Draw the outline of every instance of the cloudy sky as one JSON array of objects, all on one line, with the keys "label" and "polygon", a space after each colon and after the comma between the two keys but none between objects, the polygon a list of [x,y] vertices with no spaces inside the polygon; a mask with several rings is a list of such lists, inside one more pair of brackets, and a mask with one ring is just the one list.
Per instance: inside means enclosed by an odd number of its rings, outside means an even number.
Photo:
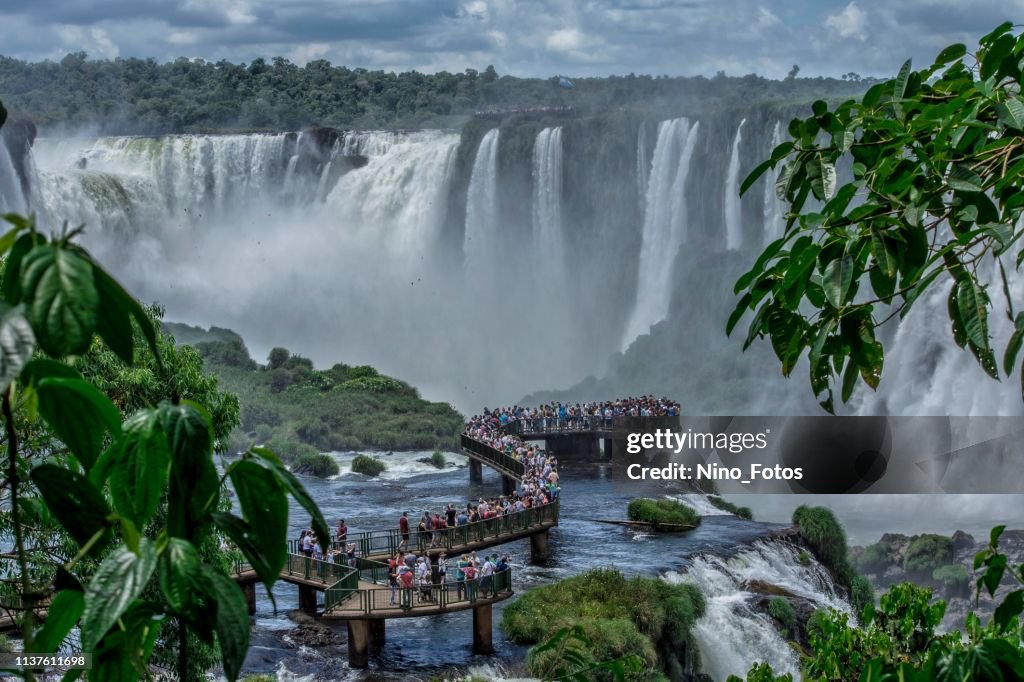
[{"label": "cloudy sky", "polygon": [[907,56],[920,66],[953,41],[975,44],[979,37],[1006,19],[1021,20],[1024,0],[527,0],[1,0],[0,5],[0,54],[32,60],[58,59],[69,51],[84,50],[94,57],[154,57],[162,61],[181,56],[238,61],[282,55],[299,64],[321,57],[337,64],[387,70],[456,71],[494,64],[499,73],[526,76],[627,74],[712,75],[721,69],[731,76],[753,73],[780,78],[796,63],[804,75],[892,75]]}]

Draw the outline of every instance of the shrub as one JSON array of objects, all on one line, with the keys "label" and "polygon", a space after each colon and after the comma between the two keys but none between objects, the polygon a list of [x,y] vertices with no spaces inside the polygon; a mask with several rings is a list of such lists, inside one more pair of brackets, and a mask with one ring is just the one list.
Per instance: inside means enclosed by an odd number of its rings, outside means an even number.
[{"label": "shrub", "polygon": [[932,574],[932,579],[942,584],[947,592],[955,594],[966,593],[969,585],[969,576],[964,566],[957,564],[948,564],[935,569]]},{"label": "shrub", "polygon": [[293,462],[291,468],[293,472],[311,475],[316,477],[325,478],[329,476],[337,475],[340,471],[338,464],[330,455],[317,452],[314,448],[312,452],[304,450]]},{"label": "shrub", "polygon": [[386,464],[379,459],[363,454],[359,454],[352,460],[351,471],[373,477],[378,476],[386,470]]},{"label": "shrub", "polygon": [[866,605],[874,603],[874,590],[869,580],[865,576],[857,575],[852,578],[850,586],[850,600],[855,614],[862,614]]},{"label": "shrub", "polygon": [[787,599],[780,596],[776,596],[769,599],[767,610],[770,615],[781,623],[787,631],[791,631],[797,623],[797,616],[794,609]]},{"label": "shrub", "polygon": [[274,434],[273,428],[266,424],[258,424],[254,430],[254,434],[256,442],[261,444],[266,443],[272,439]]},{"label": "shrub", "polygon": [[793,523],[798,526],[801,536],[821,562],[827,566],[837,576],[848,571],[847,548],[845,532],[831,511],[824,507],[810,507],[802,504],[793,513]]},{"label": "shrub", "polygon": [[206,363],[241,368],[248,370],[255,370],[259,365],[251,358],[247,349],[241,339],[228,341],[209,341],[197,343],[195,347]]},{"label": "shrub", "polygon": [[752,510],[748,507],[740,506],[728,501],[721,497],[716,495],[712,495],[708,496],[709,502],[716,508],[733,514],[740,518],[749,520],[753,520],[753,515]]},{"label": "shrub", "polygon": [[430,459],[432,464],[435,468],[442,469],[446,466],[446,460],[443,454],[439,449],[435,449]]},{"label": "shrub", "polygon": [[914,538],[908,547],[904,559],[904,569],[909,572],[916,573],[926,573],[931,574],[936,568],[952,562],[953,554],[952,540],[944,536],[932,534],[924,534]]},{"label": "shrub", "polygon": [[892,559],[888,549],[883,543],[877,543],[867,546],[857,559],[857,565],[860,570],[874,573],[882,571],[892,564]]},{"label": "shrub", "polygon": [[277,369],[283,366],[287,361],[290,356],[290,353],[286,348],[276,347],[269,352],[268,359],[267,368],[271,370]]},{"label": "shrub", "polygon": [[[793,682],[792,674],[786,673],[776,676],[769,663],[755,663],[749,670],[746,677],[746,682]],[[733,675],[729,675],[726,682],[743,682],[742,678]]]},{"label": "shrub", "polygon": [[[643,577],[626,578],[616,569],[593,569],[582,574],[529,591],[504,609],[501,626],[511,641],[522,644],[533,644],[545,641],[560,629],[580,625],[591,642],[587,655],[594,660],[607,660],[630,654],[640,655],[651,670],[661,666],[663,672],[680,664],[678,657],[697,653],[690,634],[691,627],[704,613],[705,601],[699,589],[692,585],[673,585],[659,579]],[[529,673],[538,676],[542,674],[546,656],[531,654],[528,659]]]},{"label": "shrub", "polygon": [[801,550],[798,555],[797,560],[800,565],[805,566],[809,566],[811,562],[811,558],[809,553],[805,550]]},{"label": "shrub", "polygon": [[637,498],[629,503],[627,511],[630,520],[658,523],[690,525],[694,526],[700,524],[700,516],[691,508],[675,500],[665,499]]}]

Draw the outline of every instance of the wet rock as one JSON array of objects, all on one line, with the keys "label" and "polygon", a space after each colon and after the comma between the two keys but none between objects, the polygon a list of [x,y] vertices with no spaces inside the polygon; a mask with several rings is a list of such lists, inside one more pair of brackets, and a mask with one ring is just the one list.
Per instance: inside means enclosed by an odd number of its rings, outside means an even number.
[{"label": "wet rock", "polygon": [[969,549],[973,551],[973,549],[976,545],[976,541],[974,537],[964,531],[958,530],[952,535],[953,551],[956,553]]},{"label": "wet rock", "polygon": [[742,583],[741,588],[745,591],[751,592],[762,595],[775,596],[780,596],[794,599],[796,595],[790,591],[780,586],[760,580],[749,580]]}]

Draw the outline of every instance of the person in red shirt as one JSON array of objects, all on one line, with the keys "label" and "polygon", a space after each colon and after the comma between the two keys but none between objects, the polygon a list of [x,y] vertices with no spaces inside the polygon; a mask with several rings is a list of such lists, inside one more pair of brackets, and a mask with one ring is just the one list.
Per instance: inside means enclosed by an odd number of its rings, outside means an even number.
[{"label": "person in red shirt", "polygon": [[414,576],[412,570],[405,570],[404,572],[400,572],[399,578],[402,588],[402,607],[411,607],[412,603],[412,592],[414,580]]},{"label": "person in red shirt", "polygon": [[407,550],[409,538],[409,521],[407,516],[407,512],[403,512],[399,520],[399,528],[402,540],[398,548],[403,551]]}]

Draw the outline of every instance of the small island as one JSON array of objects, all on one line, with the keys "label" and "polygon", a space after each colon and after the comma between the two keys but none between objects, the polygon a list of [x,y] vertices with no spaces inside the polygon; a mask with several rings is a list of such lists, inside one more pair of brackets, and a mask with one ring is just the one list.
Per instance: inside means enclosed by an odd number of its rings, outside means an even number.
[{"label": "small island", "polygon": [[630,524],[646,526],[655,532],[676,532],[691,529],[700,524],[701,518],[695,510],[676,500],[665,498],[660,499],[644,498],[637,498],[630,502],[627,509]]},{"label": "small island", "polygon": [[359,454],[353,460],[351,466],[352,472],[362,474],[371,477],[375,477],[386,471],[387,467],[383,461],[377,458],[364,454]]}]

